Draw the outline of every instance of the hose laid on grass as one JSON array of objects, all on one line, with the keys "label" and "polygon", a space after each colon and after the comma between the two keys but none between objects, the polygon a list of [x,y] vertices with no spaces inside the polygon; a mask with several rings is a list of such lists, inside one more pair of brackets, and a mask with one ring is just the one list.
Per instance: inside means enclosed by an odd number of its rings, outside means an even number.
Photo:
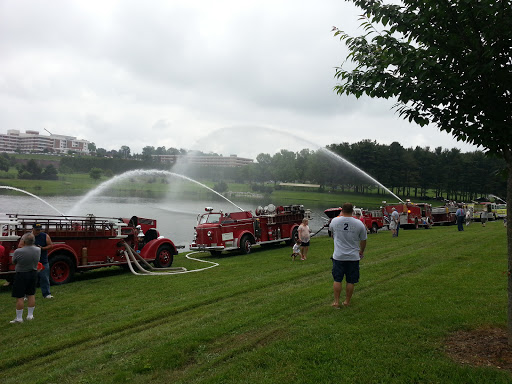
[{"label": "hose laid on grass", "polygon": [[[143,275],[147,276],[162,275],[172,275],[203,271],[207,269],[213,268],[219,265],[218,263],[208,261],[190,257],[190,255],[201,252],[196,251],[186,254],[185,257],[190,260],[206,263],[212,264],[212,265],[201,269],[189,270],[185,268],[181,267],[157,268],[152,267],[151,265],[132,249],[129,245],[125,243],[125,250],[124,252],[129,268],[134,275],[142,276]],[[137,258],[143,262],[146,266],[152,270],[168,271],[170,272],[153,272],[142,267],[137,260]],[[133,263],[141,273],[135,271],[132,264]]]}]

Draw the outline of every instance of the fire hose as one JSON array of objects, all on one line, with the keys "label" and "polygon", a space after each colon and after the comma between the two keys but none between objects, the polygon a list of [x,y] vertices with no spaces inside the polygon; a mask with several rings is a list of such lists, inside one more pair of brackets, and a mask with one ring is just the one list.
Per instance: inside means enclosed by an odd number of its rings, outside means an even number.
[{"label": "fire hose", "polygon": [[316,235],[321,231],[326,228],[328,227],[326,226],[322,226],[317,232],[310,236],[310,237],[314,237]]},{"label": "fire hose", "polygon": [[[190,260],[206,263],[213,264],[209,266],[204,268],[192,270],[187,270],[186,268],[182,267],[155,268],[148,263],[145,259],[141,257],[138,253],[134,251],[132,247],[125,242],[124,244],[125,248],[124,254],[128,263],[128,267],[134,275],[138,275],[140,276],[144,275],[148,276],[153,275],[172,275],[203,271],[217,266],[220,264],[208,261],[190,257],[190,255],[201,252],[196,251],[186,254],[185,257]],[[148,269],[142,267],[138,260],[140,260]],[[133,264],[140,272],[135,271]],[[162,271],[160,272],[152,272],[154,271]]]}]

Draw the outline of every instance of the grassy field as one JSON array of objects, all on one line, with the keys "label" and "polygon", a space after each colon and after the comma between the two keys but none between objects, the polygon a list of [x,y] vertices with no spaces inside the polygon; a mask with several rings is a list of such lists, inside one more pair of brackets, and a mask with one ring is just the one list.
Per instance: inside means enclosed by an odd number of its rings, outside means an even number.
[{"label": "grassy field", "polygon": [[387,200],[389,203],[398,201],[390,195],[363,194],[348,192],[327,193],[280,190],[277,190],[272,193],[272,198],[279,202],[291,201],[306,205],[307,207],[308,203],[324,203],[327,205],[338,206],[348,201],[358,207],[371,208],[377,208],[381,206],[383,200]]},{"label": "grassy field", "polygon": [[[357,284],[351,307],[338,310],[332,309],[332,280],[330,276],[332,240],[326,237],[313,237],[309,259],[304,262],[290,260],[288,247],[256,248],[247,256],[231,254],[216,258],[204,254],[205,259],[218,262],[220,266],[206,271],[173,276],[136,276],[114,268],[85,273],[68,285],[53,287],[54,300],[43,300],[38,292],[34,321],[21,324],[8,324],[15,314],[14,301],[6,287],[0,291],[1,335],[0,383],[330,383],[511,383],[511,373],[487,367],[462,366],[450,360],[444,351],[444,341],[453,331],[491,326],[505,327],[507,267],[505,229],[501,222],[491,222],[484,228],[474,223],[459,233],[455,227],[435,227],[430,230],[402,230],[399,238],[392,238],[389,232],[370,235],[365,259],[361,263],[361,282]],[[174,264],[192,269],[205,266],[179,255]]]}]

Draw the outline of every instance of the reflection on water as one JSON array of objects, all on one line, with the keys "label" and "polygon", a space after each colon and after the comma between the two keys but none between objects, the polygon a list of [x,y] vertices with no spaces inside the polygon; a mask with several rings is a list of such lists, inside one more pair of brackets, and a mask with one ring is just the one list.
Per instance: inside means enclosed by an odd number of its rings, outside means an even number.
[{"label": "reflection on water", "polygon": [[[154,199],[134,197],[112,197],[103,196],[94,198],[82,203],[79,211],[73,211],[74,215],[94,214],[95,216],[114,217],[127,217],[136,216],[157,219],[158,229],[162,235],[169,238],[177,245],[185,245],[187,250],[192,240],[197,216],[204,212],[204,208],[208,206],[227,212],[233,212],[237,209],[226,201],[216,200],[190,200],[173,198],[169,199]],[[56,215],[46,204],[30,196],[0,195],[0,214],[8,213]],[[64,213],[68,214],[77,204],[81,197],[71,196],[52,196],[43,199]],[[309,225],[314,234],[325,222],[322,218],[324,210],[329,207],[310,205],[304,207],[313,211]],[[238,202],[234,200],[237,205],[254,212],[258,205],[268,205],[271,201]]]}]

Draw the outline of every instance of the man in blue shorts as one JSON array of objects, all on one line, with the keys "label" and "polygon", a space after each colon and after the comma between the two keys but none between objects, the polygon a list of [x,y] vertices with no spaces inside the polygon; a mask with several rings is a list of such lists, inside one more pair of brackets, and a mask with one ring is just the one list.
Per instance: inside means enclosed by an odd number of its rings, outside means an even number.
[{"label": "man in blue shorts", "polygon": [[22,315],[24,308],[24,297],[26,296],[28,300],[28,311],[27,320],[32,320],[35,306],[35,295],[37,279],[37,267],[40,259],[41,249],[35,246],[35,236],[31,233],[27,233],[21,238],[24,244],[22,248],[16,249],[13,256],[12,261],[15,266],[16,273],[12,293],[12,297],[16,298],[16,318],[9,323],[23,323]]},{"label": "man in blue shorts", "polygon": [[343,306],[348,306],[354,291],[354,286],[359,280],[359,262],[364,256],[364,251],[366,246],[367,232],[363,223],[352,216],[354,206],[350,203],[345,203],[342,207],[342,214],[332,220],[329,226],[334,242],[334,252],[332,258],[333,263],[332,272],[334,281],[333,285],[334,297],[333,307],[340,308],[339,300],[342,288],[342,283],[344,277],[346,280],[346,297]]}]

